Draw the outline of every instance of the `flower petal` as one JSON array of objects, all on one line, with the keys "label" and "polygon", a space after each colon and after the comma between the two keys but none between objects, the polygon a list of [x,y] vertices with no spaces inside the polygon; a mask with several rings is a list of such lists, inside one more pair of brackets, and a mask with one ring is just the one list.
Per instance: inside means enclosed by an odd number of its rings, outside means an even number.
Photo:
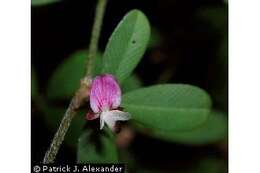
[{"label": "flower petal", "polygon": [[[111,130],[115,131],[115,127],[116,121],[125,121],[130,119],[131,117],[129,113],[127,112],[125,112],[117,110],[114,110],[110,111],[106,111],[101,113],[100,119],[104,119],[103,120],[108,126]],[[103,128],[104,124],[101,124],[101,129]]]},{"label": "flower petal", "polygon": [[103,129],[105,120],[104,119],[104,113],[101,113],[100,118],[100,130],[102,130]]},{"label": "flower petal", "polygon": [[104,74],[104,75],[97,76],[94,80],[91,87],[90,96],[90,105],[93,111],[96,113],[103,111],[107,111],[111,109],[115,109],[120,106],[121,100],[121,90],[117,82],[113,76],[108,74]]},{"label": "flower petal", "polygon": [[117,121],[126,121],[130,119],[131,117],[130,113],[121,111],[119,110],[112,110],[108,112],[110,114],[108,115],[114,118],[112,119],[115,119]]}]

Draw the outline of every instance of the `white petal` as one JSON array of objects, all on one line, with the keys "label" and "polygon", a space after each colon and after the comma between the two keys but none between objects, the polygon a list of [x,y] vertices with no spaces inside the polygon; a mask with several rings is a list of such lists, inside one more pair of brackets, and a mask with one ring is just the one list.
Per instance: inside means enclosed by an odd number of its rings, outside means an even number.
[{"label": "white petal", "polygon": [[115,121],[126,121],[130,119],[131,117],[130,113],[117,110],[112,110],[108,112],[110,113],[109,114],[113,117],[114,120],[115,118]]},{"label": "white petal", "polygon": [[113,131],[115,130],[115,126],[116,122],[115,119],[108,114],[107,113],[104,117],[104,120],[110,129]]},{"label": "white petal", "polygon": [[[117,121],[125,121],[130,119],[131,117],[129,113],[117,110],[112,110],[110,111],[106,111],[101,113],[100,120],[101,121],[103,120],[108,126],[108,127],[114,131],[115,129],[116,120]],[[103,124],[101,122],[101,127],[100,126],[101,130],[103,128]]]},{"label": "white petal", "polygon": [[100,115],[100,130],[103,129],[104,125],[104,115],[103,111]]}]

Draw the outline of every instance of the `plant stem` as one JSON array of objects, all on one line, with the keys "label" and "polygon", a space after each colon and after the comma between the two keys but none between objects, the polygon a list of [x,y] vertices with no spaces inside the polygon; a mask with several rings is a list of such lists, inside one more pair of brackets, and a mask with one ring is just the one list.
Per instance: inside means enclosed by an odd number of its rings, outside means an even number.
[{"label": "plant stem", "polygon": [[89,49],[88,59],[87,64],[86,72],[86,76],[90,76],[92,71],[94,58],[96,57],[96,54],[98,46],[98,42],[102,25],[102,23],[104,15],[105,8],[107,1],[108,0],[98,0],[98,3],[96,8],[94,24],[93,25],[91,37]]},{"label": "plant stem", "polygon": [[50,147],[48,151],[46,153],[44,158],[43,163],[47,164],[49,163],[53,163],[57,153],[60,147],[60,146],[64,139],[64,137],[69,127],[72,120],[72,119],[76,113],[76,112],[71,105],[72,105],[72,101],[71,103],[66,111],[64,116],[57,131],[58,132],[56,132]]},{"label": "plant stem", "polygon": [[76,114],[79,107],[83,105],[88,99],[89,97],[89,93],[91,82],[91,77],[93,62],[96,55],[101,28],[105,9],[107,1],[108,0],[98,0],[96,10],[94,21],[89,49],[88,61],[87,66],[86,74],[83,79],[81,79],[80,83],[80,87],[76,92],[69,105],[65,113],[58,129],[56,133],[55,134],[49,149],[48,150],[45,154],[44,158],[43,163],[47,164],[49,163],[53,163],[55,159],[59,149],[70,126],[71,122],[73,118]]}]

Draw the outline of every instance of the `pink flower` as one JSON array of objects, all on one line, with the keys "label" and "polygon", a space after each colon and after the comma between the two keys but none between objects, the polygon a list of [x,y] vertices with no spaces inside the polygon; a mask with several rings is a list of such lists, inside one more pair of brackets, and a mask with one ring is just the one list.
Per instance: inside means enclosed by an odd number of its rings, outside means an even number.
[{"label": "pink flower", "polygon": [[125,121],[130,119],[130,114],[119,110],[119,107],[121,103],[121,90],[119,85],[113,76],[109,74],[105,74],[103,75],[97,76],[92,83],[91,89],[90,92],[90,104],[92,111],[88,112],[86,116],[87,120],[92,120],[98,118],[99,116],[100,120],[100,129],[104,128],[104,123],[106,123],[110,129],[115,130],[115,127],[116,121]]}]

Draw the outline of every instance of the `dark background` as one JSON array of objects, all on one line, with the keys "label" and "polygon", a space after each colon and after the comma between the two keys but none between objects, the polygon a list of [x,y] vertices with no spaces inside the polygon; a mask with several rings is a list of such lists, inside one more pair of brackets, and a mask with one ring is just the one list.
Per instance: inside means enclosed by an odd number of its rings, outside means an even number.
[{"label": "dark background", "polygon": [[[147,15],[152,27],[160,36],[160,42],[154,46],[150,47],[135,71],[145,85],[149,85],[160,82],[185,83],[193,84],[202,88],[209,92],[212,97],[215,108],[227,112],[227,4],[220,0],[181,0],[109,0],[105,14],[99,47],[102,52],[112,31],[124,15],[130,10],[136,8],[141,10]],[[95,0],[63,0],[62,2],[36,7],[32,7],[32,17],[31,22],[32,26],[32,64],[38,79],[40,93],[44,96],[48,79],[58,65],[68,56],[78,50],[87,48],[89,43],[91,30],[96,2]],[[210,157],[221,159],[224,164],[224,172],[226,171],[227,165],[227,146],[226,142],[210,145],[198,147],[169,143],[149,138],[138,133],[131,146],[132,153],[137,162],[147,167],[155,167],[170,170],[174,169],[179,170],[184,164],[188,167],[196,162],[199,158]],[[50,143],[54,133],[46,124],[33,101],[32,103],[32,135],[31,140],[32,152],[32,162],[41,162]],[[57,162],[64,163],[76,161],[76,156],[75,149],[65,145],[63,145],[57,157]],[[206,10],[213,10],[209,15]],[[64,101],[64,105],[70,102]]]}]

